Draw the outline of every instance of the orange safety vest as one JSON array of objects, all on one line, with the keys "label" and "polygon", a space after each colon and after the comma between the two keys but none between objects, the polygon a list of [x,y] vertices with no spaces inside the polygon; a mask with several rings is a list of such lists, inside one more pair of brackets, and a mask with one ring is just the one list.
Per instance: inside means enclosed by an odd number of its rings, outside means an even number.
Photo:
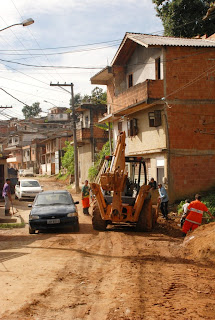
[{"label": "orange safety vest", "polygon": [[198,200],[194,200],[196,201],[192,201],[188,207],[189,212],[190,211],[187,217],[186,216],[186,220],[192,223],[194,223],[200,225],[201,225],[202,221],[203,212],[208,212],[208,208],[200,201]]}]

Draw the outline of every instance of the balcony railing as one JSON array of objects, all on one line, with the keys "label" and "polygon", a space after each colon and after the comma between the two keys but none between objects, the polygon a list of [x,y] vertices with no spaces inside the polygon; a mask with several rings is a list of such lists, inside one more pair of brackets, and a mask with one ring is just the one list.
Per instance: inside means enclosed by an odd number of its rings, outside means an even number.
[{"label": "balcony railing", "polygon": [[131,87],[118,95],[113,97],[112,108],[112,113],[115,113],[133,105],[137,105],[139,103],[143,103],[144,100],[147,104],[148,99],[159,99],[163,97],[164,96],[163,81],[164,80],[147,80],[143,82]]}]

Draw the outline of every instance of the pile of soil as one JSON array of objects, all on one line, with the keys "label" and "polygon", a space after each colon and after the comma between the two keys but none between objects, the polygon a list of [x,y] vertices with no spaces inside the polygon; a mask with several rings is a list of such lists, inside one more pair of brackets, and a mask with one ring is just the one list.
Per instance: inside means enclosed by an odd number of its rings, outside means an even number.
[{"label": "pile of soil", "polygon": [[215,262],[215,222],[209,224],[203,225],[199,227],[188,235],[186,237],[183,244],[184,252],[185,255],[198,260],[206,259]]}]

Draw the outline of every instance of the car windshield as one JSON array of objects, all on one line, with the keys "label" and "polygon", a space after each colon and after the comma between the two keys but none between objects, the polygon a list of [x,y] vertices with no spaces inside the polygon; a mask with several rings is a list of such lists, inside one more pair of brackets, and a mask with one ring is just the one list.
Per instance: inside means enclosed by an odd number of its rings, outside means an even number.
[{"label": "car windshield", "polygon": [[35,201],[35,206],[39,206],[56,205],[69,205],[74,204],[70,195],[66,193],[54,193],[46,194],[42,193],[40,194],[39,194]]},{"label": "car windshield", "polygon": [[21,186],[24,187],[40,187],[39,183],[37,182],[39,181],[21,181]]}]

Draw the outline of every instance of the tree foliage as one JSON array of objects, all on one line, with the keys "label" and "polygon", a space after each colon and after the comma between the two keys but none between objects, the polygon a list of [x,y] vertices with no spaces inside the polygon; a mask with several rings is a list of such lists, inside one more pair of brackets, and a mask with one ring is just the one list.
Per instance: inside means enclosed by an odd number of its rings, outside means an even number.
[{"label": "tree foliage", "polygon": [[102,150],[98,153],[97,152],[95,164],[89,168],[88,175],[88,177],[91,182],[94,181],[94,180],[98,174],[103,160],[106,155],[110,155],[110,144],[108,140],[103,146]]},{"label": "tree foliage", "polygon": [[34,117],[38,116],[41,111],[42,113],[42,109],[40,107],[40,103],[38,102],[36,102],[31,105],[33,106],[29,106],[25,105],[22,110],[23,116],[24,114],[25,119],[29,119],[30,117]]},{"label": "tree foliage", "polygon": [[157,15],[162,21],[164,29],[164,36],[186,37],[190,38],[199,35],[207,34],[208,36],[214,33],[215,29],[214,14],[209,15],[206,20],[202,20],[207,13],[211,5],[211,1],[201,0],[191,0],[193,1],[185,0],[151,0],[155,5]]},{"label": "tree foliage", "polygon": [[95,87],[92,91],[92,97],[91,95],[92,103],[95,104],[106,104],[107,102],[107,93],[102,91],[104,90],[103,89],[98,87]]},{"label": "tree foliage", "polygon": [[66,168],[68,173],[73,174],[74,174],[74,147],[69,143],[71,142],[67,141],[65,143],[65,147],[63,149],[65,152],[64,156],[61,158],[62,164],[63,167]]},{"label": "tree foliage", "polygon": [[[75,106],[76,107],[82,103],[102,104],[106,104],[107,102],[107,95],[106,91],[103,91],[103,89],[98,87],[96,87],[91,91],[91,95],[86,94],[83,96],[79,93],[75,94],[74,98],[74,102]],[[70,102],[71,104],[71,101]]]}]

